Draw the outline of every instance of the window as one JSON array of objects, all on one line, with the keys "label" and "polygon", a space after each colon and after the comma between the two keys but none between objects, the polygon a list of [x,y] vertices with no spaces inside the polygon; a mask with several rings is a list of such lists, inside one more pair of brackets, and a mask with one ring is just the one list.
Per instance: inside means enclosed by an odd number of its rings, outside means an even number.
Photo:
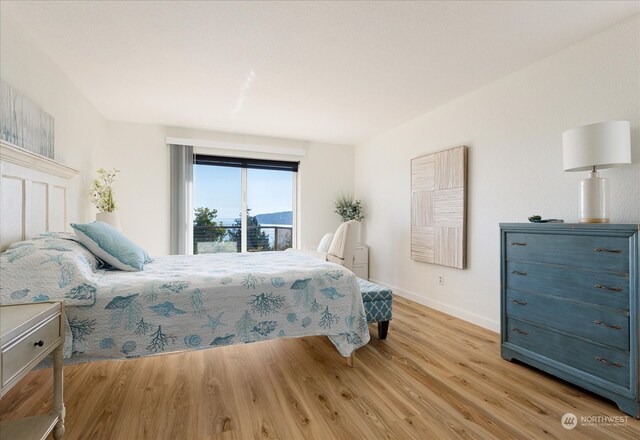
[{"label": "window", "polygon": [[295,238],[295,217],[296,181],[298,162],[275,161],[200,155],[196,155],[194,163],[194,178],[193,201],[194,210],[193,243],[193,253],[282,251],[293,246]]}]

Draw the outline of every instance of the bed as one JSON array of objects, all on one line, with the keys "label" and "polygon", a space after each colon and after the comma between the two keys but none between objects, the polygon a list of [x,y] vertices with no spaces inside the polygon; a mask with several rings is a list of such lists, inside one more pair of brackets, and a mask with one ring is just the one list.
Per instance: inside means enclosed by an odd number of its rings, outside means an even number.
[{"label": "bed", "polygon": [[0,256],[0,270],[3,274],[0,295],[2,304],[58,300],[65,301],[68,331],[65,355],[74,362],[102,359],[128,358],[182,350],[255,342],[281,337],[297,337],[315,335],[327,335],[342,355],[347,357],[369,340],[367,322],[357,279],[351,272],[336,264],[321,261],[297,252],[285,252],[157,257],[140,272],[101,269],[98,260],[69,233],[50,233],[34,239],[16,243]]},{"label": "bed", "polygon": [[[55,176],[53,183],[50,169],[36,170],[25,162],[6,161],[6,150],[3,145],[2,169],[3,189],[3,223],[2,246],[8,248],[0,257],[1,284],[0,299],[1,304],[61,300],[65,302],[67,322],[65,354],[69,362],[138,357],[168,352],[256,342],[282,337],[328,336],[342,356],[348,357],[370,340],[365,312],[356,276],[340,265],[319,260],[295,251],[263,253],[157,257],[140,272],[127,272],[103,269],[99,261],[69,233],[46,232],[61,215],[67,225],[66,208],[51,198],[52,188],[66,189],[63,180],[69,176]],[[14,204],[22,199],[21,219],[5,221],[6,203]],[[36,180],[45,185],[42,202],[24,192],[34,189]],[[23,179],[15,189],[4,184],[9,179]],[[5,225],[21,225],[23,230],[7,232]],[[45,219],[34,225],[28,223],[38,219],[37,211]],[[61,214],[51,214],[50,210],[57,206]]]}]

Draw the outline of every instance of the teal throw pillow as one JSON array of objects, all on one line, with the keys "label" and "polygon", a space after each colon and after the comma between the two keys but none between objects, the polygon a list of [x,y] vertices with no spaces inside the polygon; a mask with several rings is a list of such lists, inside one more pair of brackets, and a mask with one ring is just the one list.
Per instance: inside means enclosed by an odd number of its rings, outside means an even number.
[{"label": "teal throw pillow", "polygon": [[107,223],[96,221],[96,222],[84,224],[71,224],[79,241],[93,253],[98,258],[115,268],[126,271],[142,271],[144,268],[144,264],[151,261],[150,257],[143,249]]}]

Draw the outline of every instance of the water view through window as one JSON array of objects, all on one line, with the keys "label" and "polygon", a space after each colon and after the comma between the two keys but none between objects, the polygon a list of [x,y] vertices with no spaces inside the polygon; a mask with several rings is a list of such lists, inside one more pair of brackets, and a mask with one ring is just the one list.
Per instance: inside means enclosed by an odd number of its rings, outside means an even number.
[{"label": "water view through window", "polygon": [[194,180],[193,199],[194,215],[193,230],[194,254],[247,251],[251,252],[270,251],[281,251],[292,247],[294,238],[295,172],[287,169],[269,169],[268,164],[261,168],[254,168],[250,166],[237,166],[233,163],[218,165],[216,161],[199,159],[194,166]]}]

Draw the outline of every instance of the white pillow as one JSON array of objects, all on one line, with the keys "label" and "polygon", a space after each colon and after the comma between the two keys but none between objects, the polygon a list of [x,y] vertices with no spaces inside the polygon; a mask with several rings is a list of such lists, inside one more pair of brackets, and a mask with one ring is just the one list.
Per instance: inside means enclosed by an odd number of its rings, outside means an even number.
[{"label": "white pillow", "polygon": [[326,233],[322,238],[317,248],[317,252],[327,253],[331,244],[334,234],[330,232],[331,233]]}]

